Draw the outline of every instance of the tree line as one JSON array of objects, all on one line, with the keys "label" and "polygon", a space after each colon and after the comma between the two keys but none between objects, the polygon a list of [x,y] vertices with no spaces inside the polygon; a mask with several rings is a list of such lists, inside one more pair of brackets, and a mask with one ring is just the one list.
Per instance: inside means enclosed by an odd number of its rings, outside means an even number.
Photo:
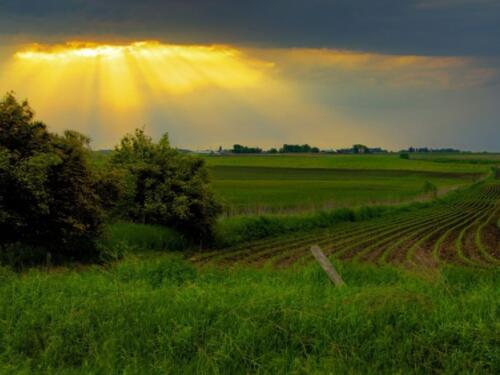
[{"label": "tree line", "polygon": [[130,220],[135,222],[164,225],[178,230],[194,241],[210,241],[217,216],[222,210],[210,189],[208,172],[203,159],[181,153],[171,146],[167,133],[156,143],[142,129],[138,129],[132,134],[127,134],[115,148],[109,162],[99,167],[91,162],[90,138],[70,129],[61,135],[50,132],[44,123],[35,119],[34,112],[27,101],[19,102],[13,93],[8,93],[0,102],[0,261],[7,256],[14,256],[28,247],[35,257],[51,256],[54,260],[91,259],[99,255],[100,250],[98,240],[102,234],[104,223],[111,220]]},{"label": "tree line", "polygon": [[272,148],[265,150],[259,147],[250,147],[239,144],[234,144],[231,150],[224,150],[219,146],[219,153],[248,154],[257,154],[266,153],[270,154],[285,153],[331,153],[348,154],[381,153],[387,152],[388,151],[378,147],[376,148],[371,148],[361,144],[353,145],[352,148],[345,149],[329,150],[322,150],[318,147],[312,146],[308,144],[284,144],[280,149]]},{"label": "tree line", "polygon": [[[221,153],[246,154],[255,154],[266,153],[270,154],[285,153],[320,153],[343,154],[372,154],[389,153],[390,151],[380,147],[371,147],[361,144],[355,144],[349,148],[327,149],[323,149],[307,144],[284,144],[280,149],[272,148],[265,150],[259,147],[250,147],[239,144],[234,144],[231,150],[223,150],[222,145],[217,152]],[[422,147],[410,147],[407,149],[403,149],[398,152],[402,154],[421,153],[460,153],[465,152],[460,150],[452,148],[434,148]]]}]

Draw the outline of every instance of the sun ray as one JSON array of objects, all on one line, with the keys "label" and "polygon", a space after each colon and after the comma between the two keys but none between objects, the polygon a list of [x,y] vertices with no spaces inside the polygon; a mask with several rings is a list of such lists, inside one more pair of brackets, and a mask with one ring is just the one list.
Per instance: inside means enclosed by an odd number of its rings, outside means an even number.
[{"label": "sun ray", "polygon": [[41,118],[65,120],[68,124],[80,123],[82,130],[97,133],[122,133],[130,127],[139,126],[148,119],[148,111],[155,103],[164,102],[165,98],[167,103],[179,103],[184,100],[191,101],[185,96],[201,89],[237,90],[262,87],[262,83],[268,81],[267,73],[273,64],[251,58],[235,48],[227,46],[174,45],[150,41],[123,44],[102,44],[82,42],[70,42],[60,45],[47,45],[33,44],[15,53],[0,72],[0,85],[2,90],[13,90],[29,98]]}]

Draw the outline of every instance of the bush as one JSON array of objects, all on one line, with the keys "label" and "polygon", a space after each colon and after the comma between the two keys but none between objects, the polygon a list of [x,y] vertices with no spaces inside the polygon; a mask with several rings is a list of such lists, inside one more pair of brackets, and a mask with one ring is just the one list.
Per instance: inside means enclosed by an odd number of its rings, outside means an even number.
[{"label": "bush", "polygon": [[126,184],[125,193],[121,206],[126,215],[134,221],[139,223],[156,224],[172,227],[186,234],[192,239],[203,240],[211,238],[217,215],[221,212],[221,207],[215,198],[208,185],[208,172],[203,159],[181,154],[170,146],[166,133],[158,143],[154,143],[150,137],[145,134],[143,130],[137,129],[134,134],[125,136],[116,148],[112,158],[112,164],[124,171]]},{"label": "bush", "polygon": [[399,155],[401,159],[409,160],[410,159],[410,155],[407,153],[402,153]]},{"label": "bush", "polygon": [[428,181],[426,181],[423,186],[423,193],[431,196],[435,198],[436,197],[437,197],[438,190],[436,186],[430,182]]},{"label": "bush", "polygon": [[42,248],[53,255],[54,259],[63,258],[85,258],[95,255],[95,240],[101,232],[102,212],[96,190],[96,180],[87,163],[89,139],[77,132],[67,131],[61,136],[48,132],[45,124],[34,120],[34,113],[26,101],[19,103],[12,93],[8,93],[0,103],[0,244],[3,252],[13,248],[7,244],[21,244]]},{"label": "bush", "polygon": [[495,179],[500,179],[500,167],[494,167],[493,170],[493,174]]}]

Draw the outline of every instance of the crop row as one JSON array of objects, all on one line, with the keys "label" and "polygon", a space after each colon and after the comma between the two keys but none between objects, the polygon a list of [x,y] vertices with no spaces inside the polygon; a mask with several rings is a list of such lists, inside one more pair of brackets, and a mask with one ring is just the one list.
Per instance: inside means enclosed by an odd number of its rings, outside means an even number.
[{"label": "crop row", "polygon": [[389,263],[411,266],[430,266],[445,262],[451,262],[465,265],[486,267],[500,264],[499,243],[499,229],[497,225],[500,215],[500,183],[485,183],[455,194],[448,199],[436,203],[430,207],[409,211],[365,221],[343,223],[330,228],[261,240],[209,253],[203,253],[193,257],[194,261],[201,264],[211,262],[222,264],[240,263],[258,265],[269,263],[279,267],[311,261],[308,249],[313,244],[320,245],[327,254],[337,258],[380,263],[384,264]]}]

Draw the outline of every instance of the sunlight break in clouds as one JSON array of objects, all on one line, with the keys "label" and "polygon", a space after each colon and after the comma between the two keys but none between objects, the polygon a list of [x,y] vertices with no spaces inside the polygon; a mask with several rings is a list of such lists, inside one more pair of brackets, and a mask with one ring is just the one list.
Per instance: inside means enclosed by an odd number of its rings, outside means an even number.
[{"label": "sunlight break in clouds", "polygon": [[[104,45],[76,42],[70,42],[64,45],[48,46],[35,45],[26,50],[15,53],[20,68],[35,69],[43,73],[60,69],[68,75],[75,76],[86,75],[90,69],[99,77],[100,83],[111,91],[102,98],[117,107],[140,104],[140,81],[146,82],[149,89],[177,93],[184,93],[205,85],[215,85],[228,88],[255,85],[262,79],[262,71],[254,68],[248,59],[243,59],[239,51],[233,48],[222,46],[186,46],[161,44],[157,42],[146,41],[122,45]],[[60,77],[67,79],[71,77]]]},{"label": "sunlight break in clouds", "polygon": [[[127,44],[101,44],[82,42],[69,42],[62,45],[31,45],[15,53],[9,64],[1,69],[0,90],[13,90],[23,97],[27,97],[42,118],[59,131],[64,127],[77,127],[81,132],[90,133],[99,145],[108,145],[126,132],[151,121],[151,113],[166,112],[181,98],[187,105],[190,100],[190,94],[197,91],[215,89],[225,92],[233,92],[261,86],[272,64],[250,58],[237,49],[227,46],[169,45],[153,41],[144,41]],[[191,107],[188,111],[198,113],[197,108]],[[188,117],[194,116],[189,112]]]}]

